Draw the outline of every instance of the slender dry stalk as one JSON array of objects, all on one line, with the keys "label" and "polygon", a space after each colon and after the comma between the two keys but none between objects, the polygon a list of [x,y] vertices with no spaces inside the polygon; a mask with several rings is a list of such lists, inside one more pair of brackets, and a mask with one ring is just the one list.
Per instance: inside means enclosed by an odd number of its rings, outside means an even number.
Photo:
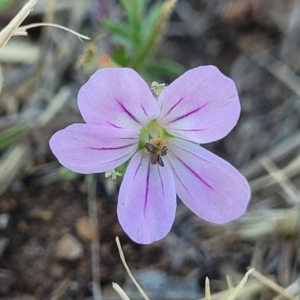
[{"label": "slender dry stalk", "polygon": [[0,33],[0,50],[5,46],[12,36],[25,36],[27,35],[27,31],[28,29],[42,26],[49,26],[59,28],[67,31],[83,39],[90,39],[90,38],[84,35],[78,33],[70,29],[60,25],[51,23],[39,23],[31,24],[24,26],[20,27],[21,24],[31,12],[34,6],[37,2],[39,0],[29,0],[23,7],[19,12],[10,22]]},{"label": "slender dry stalk", "polygon": [[287,175],[282,171],[278,169],[274,163],[267,157],[263,157],[260,162],[263,166],[278,183],[281,187],[285,193],[287,197],[286,197],[288,202],[293,205],[298,204],[300,199],[298,190],[296,188],[289,179]]},{"label": "slender dry stalk", "polygon": [[262,283],[278,293],[283,297],[286,299],[293,300],[297,300],[297,299],[283,288],[277,284],[273,281],[268,278],[257,271],[253,269],[252,273],[250,274],[253,276],[262,282]]},{"label": "slender dry stalk", "polygon": [[29,0],[18,13],[10,22],[0,33],[0,50],[2,49],[9,40],[14,34],[17,29],[18,29],[20,25],[29,14],[37,2],[37,0]]},{"label": "slender dry stalk", "polygon": [[[300,299],[300,278],[299,278],[296,280],[290,285],[286,288],[286,291],[291,294],[296,296],[297,294],[298,296],[298,300]],[[272,299],[273,300],[284,300],[284,297],[280,295]]]},{"label": "slender dry stalk", "polygon": [[206,277],[205,282],[205,300],[211,300],[210,285],[209,279],[210,278]]},{"label": "slender dry stalk", "polygon": [[90,40],[91,39],[87,36],[81,34],[64,26],[52,23],[41,22],[39,23],[35,23],[24,26],[18,28],[13,35],[27,35],[27,30],[33,28],[44,26],[54,27],[57,28],[64,30],[71,33],[75,35],[79,38]]},{"label": "slender dry stalk", "polygon": [[118,237],[116,237],[116,241],[119,252],[120,257],[124,267],[126,270],[130,278],[139,291],[142,296],[145,300],[150,300],[148,296],[146,294],[142,288],[138,283],[132,274],[126,262],[124,254],[122,250],[122,248]]},{"label": "slender dry stalk", "polygon": [[0,66],[0,93],[1,93],[3,86],[3,73],[1,65]]},{"label": "slender dry stalk", "polygon": [[233,291],[226,300],[235,300],[238,294],[240,294],[242,292],[243,288],[245,285],[248,279],[249,275],[255,271],[254,269],[251,269],[247,271],[247,272],[242,279],[235,289]]},{"label": "slender dry stalk", "polygon": [[123,300],[130,300],[130,299],[124,291],[118,284],[113,282],[112,285],[113,288],[118,294],[121,298]]},{"label": "slender dry stalk", "polygon": [[[92,281],[92,285],[93,295],[95,300],[101,300],[102,298],[100,282],[100,244],[98,234],[91,243],[91,253]],[[87,175],[88,193],[88,208],[90,224],[91,224],[97,228],[99,228],[99,225],[97,213],[96,185],[96,179],[94,175]]]}]

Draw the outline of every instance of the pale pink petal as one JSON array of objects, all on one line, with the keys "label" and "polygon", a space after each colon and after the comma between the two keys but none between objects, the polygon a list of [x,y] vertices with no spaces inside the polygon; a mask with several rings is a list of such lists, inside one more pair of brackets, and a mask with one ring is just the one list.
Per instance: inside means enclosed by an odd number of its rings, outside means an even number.
[{"label": "pale pink petal", "polygon": [[83,118],[86,123],[106,126],[118,128],[133,129],[140,128],[151,120],[157,117],[159,110],[155,99],[146,83],[134,70],[127,68],[106,68],[99,70],[91,76],[87,83],[83,85],[78,94],[78,106]]},{"label": "pale pink petal", "polygon": [[158,122],[171,134],[179,137],[199,143],[206,143],[218,140],[222,138],[228,134],[236,124],[240,114],[240,104],[236,88],[234,82],[229,78],[224,75],[214,66],[204,66],[189,70],[164,89],[159,98],[158,103],[161,108],[161,112],[158,118]]},{"label": "pale pink petal", "polygon": [[173,223],[175,217],[176,203],[176,196],[175,185],[173,175],[167,162],[164,167],[150,164],[148,155],[143,152],[145,151],[140,151],[132,158],[127,169],[120,189],[118,203],[118,215],[119,221],[122,227],[132,240],[138,243],[148,244],[161,239],[169,232]]},{"label": "pale pink petal", "polygon": [[104,127],[87,124],[73,124],[55,133],[50,140],[50,148],[61,164],[72,171],[85,174],[105,172],[113,169],[125,162],[134,154],[137,149],[139,135],[138,131]]},{"label": "pale pink petal", "polygon": [[219,224],[225,223],[240,217],[245,211],[249,202],[251,192],[248,183],[242,174],[237,171],[234,167],[224,160],[203,148],[190,142],[175,138],[173,138],[167,141],[168,153],[164,159],[169,161],[174,174],[177,194],[182,201],[197,215],[207,221]]}]

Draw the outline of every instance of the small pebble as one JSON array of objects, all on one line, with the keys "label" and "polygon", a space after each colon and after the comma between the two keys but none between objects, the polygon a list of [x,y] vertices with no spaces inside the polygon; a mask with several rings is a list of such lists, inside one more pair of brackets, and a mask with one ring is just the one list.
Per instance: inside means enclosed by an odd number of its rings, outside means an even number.
[{"label": "small pebble", "polygon": [[98,227],[90,223],[89,219],[86,217],[81,217],[83,218],[79,218],[76,223],[76,232],[78,236],[82,239],[86,241],[92,242],[93,241],[97,238],[98,234]]},{"label": "small pebble", "polygon": [[72,235],[70,234],[66,234],[57,242],[56,247],[56,256],[57,258],[72,261],[79,259],[83,254],[83,248],[82,244]]},{"label": "small pebble", "polygon": [[1,214],[0,217],[0,230],[4,230],[7,226],[9,222],[10,216],[9,214]]}]

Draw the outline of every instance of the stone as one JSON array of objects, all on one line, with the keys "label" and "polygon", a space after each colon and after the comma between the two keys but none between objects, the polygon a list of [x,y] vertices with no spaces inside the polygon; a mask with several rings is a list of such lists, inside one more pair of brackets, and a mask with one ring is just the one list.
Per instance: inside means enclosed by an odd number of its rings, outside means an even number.
[{"label": "stone", "polygon": [[71,234],[67,233],[59,239],[56,245],[56,256],[57,258],[71,261],[74,261],[82,257],[84,250],[82,244],[78,241],[76,237],[75,237]]}]

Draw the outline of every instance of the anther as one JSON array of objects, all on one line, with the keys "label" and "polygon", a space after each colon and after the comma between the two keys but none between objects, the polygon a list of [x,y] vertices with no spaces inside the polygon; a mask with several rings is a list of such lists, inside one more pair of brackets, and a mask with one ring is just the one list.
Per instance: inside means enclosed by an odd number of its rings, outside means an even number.
[{"label": "anther", "polygon": [[159,138],[155,140],[151,140],[150,143],[145,143],[145,148],[148,155],[149,153],[149,156],[151,164],[157,164],[163,167],[164,165],[164,163],[161,157],[166,155],[168,150],[163,139]]}]

